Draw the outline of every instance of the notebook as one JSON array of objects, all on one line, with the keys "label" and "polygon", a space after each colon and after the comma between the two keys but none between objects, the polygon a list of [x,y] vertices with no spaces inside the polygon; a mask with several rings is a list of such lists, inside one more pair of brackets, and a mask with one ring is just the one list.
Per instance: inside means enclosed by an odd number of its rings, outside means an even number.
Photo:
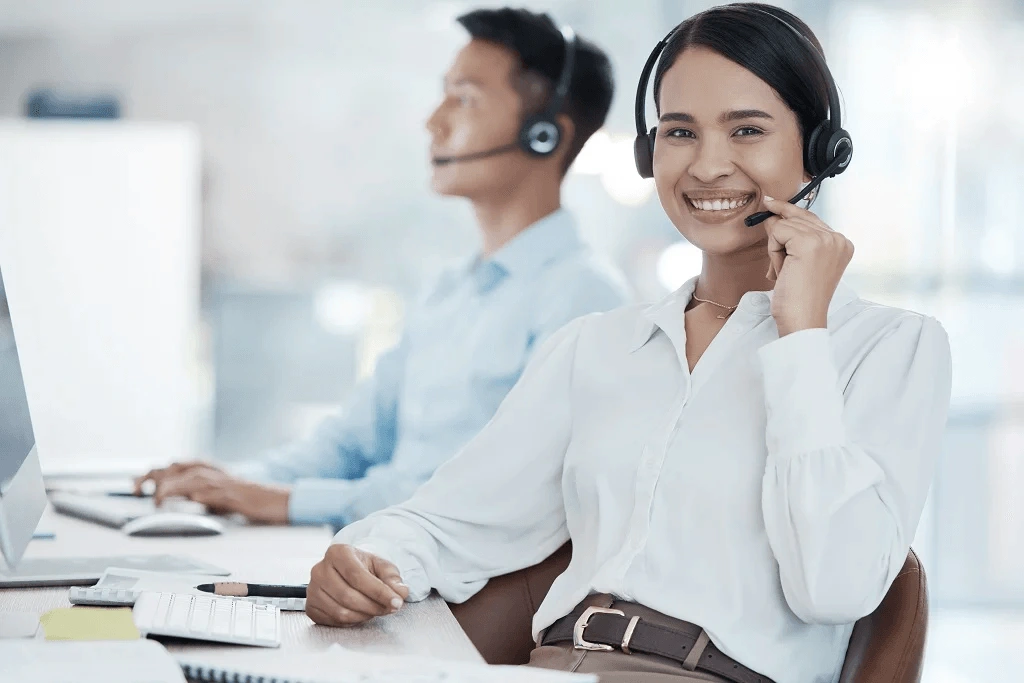
[{"label": "notebook", "polygon": [[359,652],[334,644],[325,651],[298,655],[293,653],[261,651],[246,657],[244,666],[238,667],[215,663],[182,653],[177,658],[184,674],[191,681],[225,683],[245,683],[252,680],[267,683],[599,683],[596,675],[571,673],[519,666],[490,666],[485,664],[451,661],[419,656]]},{"label": "notebook", "polygon": [[160,643],[152,640],[136,639],[86,642],[81,641],[0,640],[0,681],[43,683],[186,683],[181,668]]}]

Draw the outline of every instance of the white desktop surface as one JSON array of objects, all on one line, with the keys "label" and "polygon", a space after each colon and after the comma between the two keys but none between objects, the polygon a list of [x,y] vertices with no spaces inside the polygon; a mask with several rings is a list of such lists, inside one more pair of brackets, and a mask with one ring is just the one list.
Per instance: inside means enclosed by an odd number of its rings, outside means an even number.
[{"label": "white desktop surface", "polygon": [[[180,538],[150,538],[128,537],[115,530],[58,514],[48,509],[38,529],[57,533],[54,540],[32,540],[25,556],[38,558],[86,555],[144,553],[180,553],[233,570],[237,579],[265,583],[306,583],[309,579],[309,570],[322,556],[331,539],[331,532],[325,527],[279,527],[251,526],[231,522],[222,536]],[[454,660],[481,662],[481,658],[442,599],[435,594],[423,602],[406,604],[398,613],[351,628],[329,628],[316,625],[302,612],[282,612],[282,644],[277,656],[301,658],[303,653],[324,650],[335,642],[355,650],[426,655]],[[51,609],[70,606],[67,588],[0,588],[0,612],[21,611],[41,614]],[[209,643],[176,641],[167,648],[174,653],[187,653],[190,658],[217,664],[243,667],[249,660],[254,648]]]}]

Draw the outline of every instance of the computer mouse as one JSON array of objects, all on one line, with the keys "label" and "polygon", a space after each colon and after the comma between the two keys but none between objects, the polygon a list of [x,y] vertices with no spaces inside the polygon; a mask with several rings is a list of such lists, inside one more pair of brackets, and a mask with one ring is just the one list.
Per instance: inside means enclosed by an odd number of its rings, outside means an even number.
[{"label": "computer mouse", "polygon": [[122,532],[130,536],[194,536],[217,535],[222,533],[224,529],[223,523],[211,517],[195,514],[179,512],[160,512],[142,516],[127,523],[120,528]]}]

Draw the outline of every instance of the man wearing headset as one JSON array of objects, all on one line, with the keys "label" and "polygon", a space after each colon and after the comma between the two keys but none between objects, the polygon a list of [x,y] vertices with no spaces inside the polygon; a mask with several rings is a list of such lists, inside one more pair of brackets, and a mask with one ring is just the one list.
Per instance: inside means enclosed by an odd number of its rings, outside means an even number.
[{"label": "man wearing headset", "polygon": [[624,281],[582,245],[570,214],[560,207],[560,189],[565,173],[587,139],[603,125],[614,91],[608,55],[567,28],[559,30],[548,15],[508,9],[473,11],[457,19],[472,38],[457,54],[444,80],[444,97],[425,125],[431,135],[432,187],[440,195],[465,197],[473,204],[482,244],[476,257],[442,276],[412,312],[399,345],[381,358],[372,377],[357,387],[344,412],[324,422],[310,438],[257,461],[226,470],[201,462],[179,463],[148,473],[136,481],[137,492],[148,479],[155,482],[156,503],[169,496],[187,496],[217,511],[240,513],[254,521],[281,524],[331,523],[340,527],[404,499],[487,423],[518,378],[531,352],[549,335],[579,315],[614,308],[626,301]]}]

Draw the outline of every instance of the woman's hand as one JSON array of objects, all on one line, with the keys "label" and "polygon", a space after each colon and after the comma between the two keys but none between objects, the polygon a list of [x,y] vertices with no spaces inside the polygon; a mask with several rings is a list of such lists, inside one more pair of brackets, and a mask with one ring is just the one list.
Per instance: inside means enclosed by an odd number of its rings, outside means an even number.
[{"label": "woman's hand", "polygon": [[836,288],[854,253],[854,246],[846,237],[832,229],[811,212],[784,201],[763,196],[765,208],[777,215],[766,220],[765,225],[769,239],[768,250],[771,263],[767,277],[776,280],[772,301],[772,314],[776,321],[780,337],[800,330],[826,327],[828,308]]},{"label": "woman's hand", "polygon": [[402,581],[399,571],[393,564],[367,552],[348,545],[336,544],[329,547],[324,558],[312,568],[306,597],[306,614],[317,624],[328,626],[353,626],[375,617],[393,613],[400,609],[409,594],[409,589]]}]

